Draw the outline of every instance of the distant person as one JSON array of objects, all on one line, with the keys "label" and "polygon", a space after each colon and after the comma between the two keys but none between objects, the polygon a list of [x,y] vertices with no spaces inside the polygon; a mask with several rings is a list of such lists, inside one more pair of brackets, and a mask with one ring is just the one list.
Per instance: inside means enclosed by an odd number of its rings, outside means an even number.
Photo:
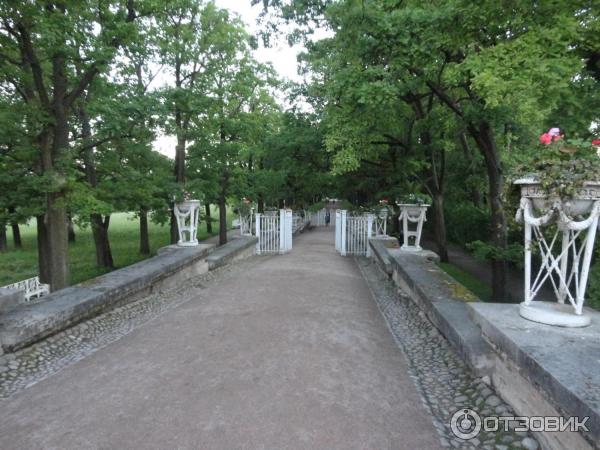
[{"label": "distant person", "polygon": [[326,227],[328,227],[330,223],[331,218],[329,209],[327,209],[325,215],[325,223]]}]

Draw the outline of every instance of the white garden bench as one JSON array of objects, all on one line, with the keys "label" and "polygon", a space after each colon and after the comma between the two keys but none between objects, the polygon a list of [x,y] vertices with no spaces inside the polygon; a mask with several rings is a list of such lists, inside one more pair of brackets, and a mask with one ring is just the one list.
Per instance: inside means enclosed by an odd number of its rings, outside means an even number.
[{"label": "white garden bench", "polygon": [[47,284],[41,283],[38,276],[28,279],[12,284],[5,286],[3,288],[14,290],[24,291],[25,302],[29,302],[33,298],[37,298],[41,297],[50,293],[50,286]]}]

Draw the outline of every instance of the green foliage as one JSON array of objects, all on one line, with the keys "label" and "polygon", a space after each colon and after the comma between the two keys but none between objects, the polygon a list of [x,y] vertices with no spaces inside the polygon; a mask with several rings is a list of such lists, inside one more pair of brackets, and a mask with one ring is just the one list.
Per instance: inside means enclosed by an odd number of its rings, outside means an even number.
[{"label": "green foliage", "polygon": [[431,205],[431,196],[417,192],[414,193],[404,194],[397,199],[396,203],[415,204],[420,204],[418,205],[426,204]]},{"label": "green foliage", "polygon": [[567,199],[574,197],[583,186],[585,182],[600,180],[600,156],[596,153],[597,149],[588,141],[580,139],[573,139],[555,142],[549,145],[536,148],[534,154],[529,161],[517,167],[515,178],[530,175],[540,182],[542,187],[549,195]]},{"label": "green foliage", "polygon": [[470,202],[464,200],[445,207],[445,214],[448,237],[450,240],[463,246],[474,241],[487,241],[489,234],[489,215],[486,209],[474,205]]},{"label": "green foliage", "polygon": [[513,243],[509,245],[505,249],[497,247],[486,242],[477,240],[468,244],[467,248],[471,250],[477,259],[483,260],[503,260],[512,262],[520,266],[523,262],[523,245],[520,243]]}]

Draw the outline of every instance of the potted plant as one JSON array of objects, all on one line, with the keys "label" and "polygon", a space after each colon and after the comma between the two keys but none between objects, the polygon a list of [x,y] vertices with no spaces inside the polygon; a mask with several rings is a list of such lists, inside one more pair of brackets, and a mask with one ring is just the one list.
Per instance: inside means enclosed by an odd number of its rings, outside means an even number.
[{"label": "potted plant", "polygon": [[[420,243],[423,225],[426,220],[426,212],[429,205],[427,196],[413,193],[402,197],[396,201],[396,205],[400,208],[400,215],[398,220],[402,222],[403,230],[403,244],[400,249],[411,251],[418,251],[422,250]],[[411,224],[416,224],[416,228],[411,231]],[[409,240],[412,238],[414,239],[413,243]]]},{"label": "potted plant", "polygon": [[[600,160],[597,147],[598,141],[585,141],[578,139],[566,140],[558,128],[553,128],[539,137],[544,149],[527,166],[527,170],[521,170],[520,177],[513,183],[520,186],[521,195],[520,207],[517,214],[517,220],[524,223],[525,233],[525,297],[519,312],[524,318],[546,324],[572,327],[589,325],[589,318],[583,315],[583,307],[600,211]],[[558,303],[537,301],[541,286],[549,282],[553,287]],[[535,274],[532,265],[532,255],[535,249],[539,252],[541,263]]]}]

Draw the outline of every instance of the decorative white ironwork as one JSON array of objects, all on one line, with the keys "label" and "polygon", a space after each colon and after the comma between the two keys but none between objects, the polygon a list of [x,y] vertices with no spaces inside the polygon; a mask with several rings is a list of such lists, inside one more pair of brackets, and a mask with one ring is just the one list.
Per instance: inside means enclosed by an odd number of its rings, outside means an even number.
[{"label": "decorative white ironwork", "polygon": [[[576,316],[582,316],[590,267],[600,215],[600,200],[587,199],[588,207],[584,209],[580,199],[576,199],[578,212],[588,216],[578,221],[566,212],[572,212],[574,203],[554,201],[550,208],[542,210],[542,216],[534,216],[534,201],[523,192],[517,216],[518,221],[524,222],[525,246],[525,297],[520,310],[522,316],[535,321],[565,326],[584,326],[590,323],[588,318],[577,319],[561,316],[560,313],[565,311],[565,307],[557,307],[554,315],[548,308],[536,309],[532,303],[540,292],[540,288],[547,282],[551,284],[559,304],[564,305],[567,299]],[[532,264],[532,255],[534,247],[538,247],[541,263],[537,273],[533,277]],[[554,226],[557,228],[546,235],[542,228]]]},{"label": "decorative white ironwork", "polygon": [[[429,205],[425,204],[397,204],[400,208],[400,215],[398,220],[402,222],[403,230],[403,244],[400,249],[409,250],[422,250],[420,244],[423,225],[426,220],[426,212]],[[412,230],[410,228],[410,224],[416,224],[416,229]],[[411,238],[414,238],[414,244],[409,243]]]},{"label": "decorative white ironwork", "polygon": [[256,254],[260,255],[265,254],[286,253],[292,249],[292,211],[281,209],[279,215],[265,214],[256,214],[255,225],[255,232],[258,239],[256,246]]},{"label": "decorative white ironwork", "polygon": [[352,255],[360,255],[369,257],[371,253],[368,243],[373,234],[374,215],[370,214],[353,216],[348,214],[347,210],[336,210],[335,235],[336,250],[343,256]]},{"label": "decorative white ironwork", "polygon": [[249,212],[245,214],[240,213],[239,223],[240,225],[240,232],[242,236],[249,236],[253,234],[255,226],[254,225],[254,208],[250,208]]},{"label": "decorative white ironwork", "polygon": [[24,291],[25,292],[24,296],[25,302],[30,302],[34,298],[39,298],[50,293],[50,286],[46,284],[40,282],[39,277],[36,276],[19,282],[4,286],[2,287],[4,288],[12,290]]},{"label": "decorative white ironwork", "polygon": [[174,205],[174,213],[177,221],[179,237],[178,246],[198,246],[197,232],[200,204],[200,200],[188,200]]}]

